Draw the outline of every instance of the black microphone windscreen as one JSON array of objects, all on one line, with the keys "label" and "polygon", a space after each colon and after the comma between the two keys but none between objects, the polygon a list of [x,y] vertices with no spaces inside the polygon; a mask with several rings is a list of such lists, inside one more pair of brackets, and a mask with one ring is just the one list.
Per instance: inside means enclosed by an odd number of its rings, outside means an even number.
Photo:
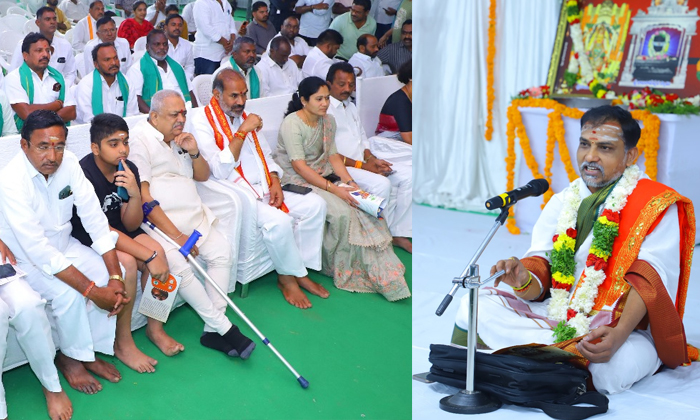
[{"label": "black microphone windscreen", "polygon": [[536,196],[538,196],[546,192],[549,188],[549,183],[544,179],[534,179],[528,183],[533,189],[536,193],[535,197]]}]

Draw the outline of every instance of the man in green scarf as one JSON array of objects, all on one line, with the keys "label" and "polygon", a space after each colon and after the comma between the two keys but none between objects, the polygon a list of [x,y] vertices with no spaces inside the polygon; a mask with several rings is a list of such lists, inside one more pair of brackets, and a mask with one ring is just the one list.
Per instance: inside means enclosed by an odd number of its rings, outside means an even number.
[{"label": "man in green scarf", "polygon": [[214,75],[216,76],[220,70],[227,68],[231,68],[242,75],[245,79],[248,87],[247,99],[256,99],[262,97],[261,80],[260,74],[256,71],[255,66],[257,59],[255,41],[249,37],[242,36],[235,39],[231,56],[224,59],[220,68]]},{"label": "man in green scarf", "polygon": [[49,40],[43,35],[39,33],[29,33],[22,42],[22,53],[24,61],[21,66],[8,74],[5,81],[5,90],[9,101],[17,117],[15,121],[19,130],[28,115],[35,110],[50,110],[55,112],[66,122],[76,119],[76,108],[74,98],[61,73],[49,65],[52,50]]},{"label": "man in green scarf", "polygon": [[143,113],[149,113],[151,97],[157,92],[164,89],[174,90],[181,93],[186,102],[191,102],[192,107],[197,107],[196,99],[191,91],[190,83],[182,66],[168,56],[169,45],[167,36],[162,30],[154,29],[147,36],[146,52],[141,59],[133,63],[127,74],[128,83],[137,91],[139,111]]}]

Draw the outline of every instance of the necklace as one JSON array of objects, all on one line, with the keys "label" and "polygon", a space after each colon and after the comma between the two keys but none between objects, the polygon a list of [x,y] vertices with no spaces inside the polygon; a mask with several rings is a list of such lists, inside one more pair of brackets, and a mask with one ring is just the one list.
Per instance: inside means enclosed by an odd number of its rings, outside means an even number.
[{"label": "necklace", "polygon": [[316,120],[314,124],[312,124],[310,120],[306,114],[308,112],[304,110],[306,109],[302,109],[299,113],[301,119],[306,125],[310,127],[315,128],[318,126],[318,119]]}]

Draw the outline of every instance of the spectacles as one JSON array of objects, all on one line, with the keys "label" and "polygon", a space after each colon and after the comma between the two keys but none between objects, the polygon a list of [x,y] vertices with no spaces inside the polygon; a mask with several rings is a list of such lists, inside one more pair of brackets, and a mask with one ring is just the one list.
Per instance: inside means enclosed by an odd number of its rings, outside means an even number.
[{"label": "spectacles", "polygon": [[66,145],[51,146],[43,144],[38,146],[34,146],[36,150],[43,154],[44,154],[48,153],[52,148],[56,153],[61,154],[65,153]]}]

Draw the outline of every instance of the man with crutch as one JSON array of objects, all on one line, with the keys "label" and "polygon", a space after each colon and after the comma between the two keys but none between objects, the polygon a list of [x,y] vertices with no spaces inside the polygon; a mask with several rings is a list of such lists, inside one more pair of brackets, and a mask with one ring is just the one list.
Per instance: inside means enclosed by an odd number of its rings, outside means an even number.
[{"label": "man with crutch", "polygon": [[[138,168],[141,177],[142,201],[152,208],[148,219],[182,247],[195,229],[203,235],[191,252],[193,256],[201,256],[207,265],[207,273],[222,290],[227,291],[229,287],[232,259],[230,247],[223,234],[216,229],[216,218],[200,199],[194,181],[207,181],[210,171],[208,164],[200,155],[195,138],[191,134],[183,132],[186,112],[184,100],[179,93],[171,90],[161,90],[152,97],[149,118],[138,124],[131,132],[131,160]],[[208,282],[205,287],[195,277],[190,265],[175,246],[155,232],[148,230],[148,234],[161,244],[165,251],[170,268],[170,272],[182,278],[179,293],[204,321],[205,325],[200,341],[204,346],[221,351],[231,356],[247,359],[256,345],[225,317],[226,302]]]}]

